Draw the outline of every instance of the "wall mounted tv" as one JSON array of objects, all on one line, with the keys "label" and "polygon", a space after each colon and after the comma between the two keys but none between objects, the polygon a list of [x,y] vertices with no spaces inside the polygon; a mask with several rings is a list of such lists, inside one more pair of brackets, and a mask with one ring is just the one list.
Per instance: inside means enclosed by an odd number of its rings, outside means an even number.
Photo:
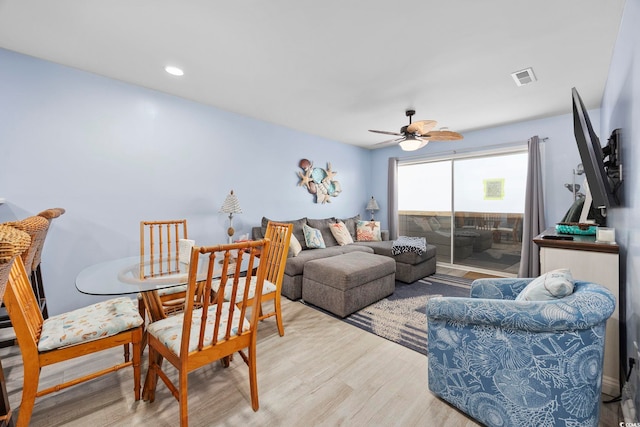
[{"label": "wall mounted tv", "polygon": [[572,88],[574,131],[576,141],[586,176],[588,186],[592,199],[593,207],[601,210],[602,214],[606,216],[606,208],[620,204],[618,193],[621,181],[619,152],[620,130],[616,129],[609,140],[607,146],[603,148],[593,129],[588,113],[576,88]]}]

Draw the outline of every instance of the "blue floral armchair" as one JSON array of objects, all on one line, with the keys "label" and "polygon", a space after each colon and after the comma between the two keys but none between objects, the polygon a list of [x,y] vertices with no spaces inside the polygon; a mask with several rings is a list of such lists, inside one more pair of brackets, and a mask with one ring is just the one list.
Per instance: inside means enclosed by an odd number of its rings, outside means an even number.
[{"label": "blue floral armchair", "polygon": [[438,396],[488,426],[597,426],[599,420],[606,321],[614,311],[615,297],[605,288],[596,284],[577,281],[573,293],[566,297],[551,301],[514,301],[515,297],[533,279],[480,279],[473,282],[470,298],[437,297],[429,300],[427,307],[428,331],[428,373],[429,389]]}]

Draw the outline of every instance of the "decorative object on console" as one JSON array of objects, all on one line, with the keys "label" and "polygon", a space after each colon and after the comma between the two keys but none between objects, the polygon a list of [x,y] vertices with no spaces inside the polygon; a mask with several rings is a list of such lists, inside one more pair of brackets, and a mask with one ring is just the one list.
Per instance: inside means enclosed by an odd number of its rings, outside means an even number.
[{"label": "decorative object on console", "polygon": [[331,163],[327,163],[327,169],[314,167],[312,162],[307,159],[300,159],[299,166],[304,172],[297,172],[299,179],[298,186],[303,186],[312,194],[316,194],[316,203],[322,204],[330,202],[331,197],[336,197],[342,192],[341,187],[339,182],[334,179],[337,171],[332,170]]},{"label": "decorative object on console", "polygon": [[598,227],[596,231],[596,242],[601,243],[616,244],[615,237],[615,228],[602,227]]},{"label": "decorative object on console", "polygon": [[409,125],[401,128],[399,133],[393,132],[374,130],[368,130],[371,132],[399,136],[401,138],[396,138],[376,144],[376,146],[385,145],[393,143],[398,143],[403,151],[414,151],[427,145],[429,141],[448,141],[459,140],[463,138],[461,134],[441,128],[441,131],[432,131],[438,122],[431,120],[423,120],[412,123],[411,118],[415,113],[415,110],[407,110],[405,113],[409,120]]},{"label": "decorative object on console", "polygon": [[234,213],[235,214],[243,213],[242,212],[237,196],[234,193],[232,189],[230,193],[231,194],[227,195],[219,212],[222,213],[229,213],[229,227],[227,231],[229,238],[229,244],[233,243],[232,242],[232,238],[235,232],[232,223]]},{"label": "decorative object on console", "polygon": [[377,202],[373,196],[372,196],[370,200],[368,202],[366,208],[367,211],[370,211],[371,215],[371,221],[374,221],[374,213],[380,209]]}]

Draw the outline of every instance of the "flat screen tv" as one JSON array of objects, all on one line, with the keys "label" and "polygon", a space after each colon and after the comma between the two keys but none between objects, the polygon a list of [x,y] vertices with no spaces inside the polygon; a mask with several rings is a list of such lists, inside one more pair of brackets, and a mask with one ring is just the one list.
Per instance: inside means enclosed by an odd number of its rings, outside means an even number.
[{"label": "flat screen tv", "polygon": [[594,208],[604,209],[617,204],[612,185],[604,165],[604,154],[598,138],[594,132],[588,113],[576,88],[572,88],[574,131],[576,141],[579,151],[585,173]]}]

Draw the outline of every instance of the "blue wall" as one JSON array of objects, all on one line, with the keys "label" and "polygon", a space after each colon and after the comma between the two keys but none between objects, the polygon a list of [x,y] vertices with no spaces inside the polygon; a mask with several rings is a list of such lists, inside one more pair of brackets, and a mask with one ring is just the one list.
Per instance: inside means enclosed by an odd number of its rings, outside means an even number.
[{"label": "blue wall", "polygon": [[[626,306],[627,357],[634,357],[638,363],[640,357],[634,347],[634,342],[640,343],[640,221],[640,207],[638,203],[640,199],[640,172],[640,75],[637,67],[640,60],[640,28],[637,24],[640,20],[640,0],[627,0],[620,29],[609,72],[607,84],[601,108],[601,142],[605,140],[616,127],[622,129],[623,199],[621,207],[610,210],[610,225],[616,228],[616,239],[621,247],[621,284],[626,287]],[[637,372],[633,377],[636,389],[640,388]],[[636,409],[640,408],[640,397],[636,394],[635,403]]]},{"label": "blue wall", "polygon": [[[68,212],[55,221],[46,241],[43,257],[43,272],[50,312],[54,314],[94,302],[100,298],[81,295],[74,287],[75,276],[85,267],[98,262],[139,253],[139,220],[188,218],[189,236],[201,244],[225,242],[228,217],[218,212],[226,195],[233,188],[244,211],[233,220],[238,234],[246,233],[265,216],[275,219],[339,217],[363,214],[369,196],[370,151],[305,134],[158,92],[0,49],[0,197],[7,200],[0,208],[0,222],[24,218],[51,207],[64,207]],[[314,197],[297,185],[300,158],[306,158],[323,167],[330,161],[344,192],[326,204],[314,204]]]}]

